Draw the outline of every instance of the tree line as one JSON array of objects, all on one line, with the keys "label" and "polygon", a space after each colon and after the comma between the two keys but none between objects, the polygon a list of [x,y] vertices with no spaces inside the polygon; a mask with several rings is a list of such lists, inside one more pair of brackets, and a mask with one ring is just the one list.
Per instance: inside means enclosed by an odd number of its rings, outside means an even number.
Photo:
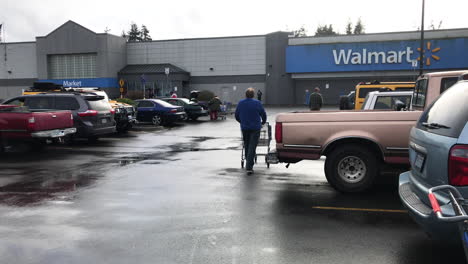
[{"label": "tree line", "polygon": [[[348,22],[345,29],[346,35],[359,34],[364,34],[365,32],[365,27],[363,23],[360,18],[359,18],[353,28],[352,21],[348,21]],[[314,36],[330,36],[339,35],[341,34],[334,29],[332,24],[328,24],[330,25],[319,25],[316,30]],[[308,36],[307,31],[303,25],[298,29],[293,31],[293,35],[296,37],[303,37]]]},{"label": "tree line", "polygon": [[121,36],[127,40],[127,42],[137,42],[152,41],[152,39],[149,33],[149,31],[145,25],[142,25],[140,30],[137,24],[133,22],[130,25],[130,29],[126,33],[123,29]]}]

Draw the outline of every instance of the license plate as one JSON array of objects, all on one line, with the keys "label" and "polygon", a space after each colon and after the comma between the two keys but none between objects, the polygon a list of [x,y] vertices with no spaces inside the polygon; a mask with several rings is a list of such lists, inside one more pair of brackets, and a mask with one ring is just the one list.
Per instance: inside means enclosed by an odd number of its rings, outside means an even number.
[{"label": "license plate", "polygon": [[414,163],[414,167],[421,172],[422,172],[425,160],[425,154],[419,153],[417,151]]},{"label": "license plate", "polygon": [[58,131],[54,131],[52,137],[61,137],[65,135],[64,131],[62,130]]},{"label": "license plate", "polygon": [[107,123],[107,119],[105,118],[103,119],[101,119],[101,123],[104,123],[102,124]]}]

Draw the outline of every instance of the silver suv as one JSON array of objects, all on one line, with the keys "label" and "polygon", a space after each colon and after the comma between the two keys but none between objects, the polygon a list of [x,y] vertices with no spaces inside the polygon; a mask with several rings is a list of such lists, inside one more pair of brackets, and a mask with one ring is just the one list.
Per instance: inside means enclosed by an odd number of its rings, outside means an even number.
[{"label": "silver suv", "polygon": [[[411,130],[409,146],[409,154],[411,166],[411,170],[400,175],[399,182],[399,196],[412,217],[431,237],[448,242],[457,242],[459,236],[456,224],[439,221],[433,212],[428,196],[429,188],[441,185],[451,185],[457,188],[464,198],[468,198],[468,81],[461,80],[443,93],[422,115],[415,126]],[[442,214],[448,216],[454,216],[454,211],[448,195],[444,192],[438,192],[436,196],[441,205]]]}]

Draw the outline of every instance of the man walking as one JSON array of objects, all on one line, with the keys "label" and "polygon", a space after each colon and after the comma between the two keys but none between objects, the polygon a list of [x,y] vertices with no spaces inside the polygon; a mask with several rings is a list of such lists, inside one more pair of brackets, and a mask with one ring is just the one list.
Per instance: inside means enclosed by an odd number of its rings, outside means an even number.
[{"label": "man walking", "polygon": [[261,103],[262,99],[262,94],[263,94],[261,90],[258,90],[257,93],[257,98]]},{"label": "man walking", "polygon": [[313,110],[318,111],[322,107],[323,101],[321,93],[320,95],[320,90],[317,86],[314,90],[314,94],[313,92],[310,96],[309,105],[310,110]]},{"label": "man walking", "polygon": [[235,114],[235,118],[240,124],[242,132],[245,152],[246,160],[246,170],[248,175],[253,174],[253,169],[254,161],[256,153],[256,149],[260,136],[260,132],[262,125],[266,123],[267,118],[266,113],[260,101],[253,99],[255,95],[255,90],[252,88],[248,88],[245,93],[246,98],[240,101],[237,106]]}]

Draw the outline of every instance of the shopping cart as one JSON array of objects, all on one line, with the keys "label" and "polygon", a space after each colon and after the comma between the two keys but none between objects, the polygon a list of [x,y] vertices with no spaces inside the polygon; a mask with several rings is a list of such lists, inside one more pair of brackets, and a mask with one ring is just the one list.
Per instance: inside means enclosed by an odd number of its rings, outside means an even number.
[{"label": "shopping cart", "polygon": [[[260,135],[259,140],[257,145],[257,149],[254,161],[257,163],[257,157],[260,156],[265,156],[265,162],[268,168],[270,167],[270,163],[268,162],[266,157],[270,151],[270,145],[272,138],[271,126],[267,121],[262,127],[260,131]],[[245,152],[245,148],[244,143],[242,143],[241,160],[241,168],[244,168],[244,164],[246,159]],[[259,154],[259,149],[261,150],[262,148],[267,150],[264,152],[260,152]]]},{"label": "shopping cart", "polygon": [[232,104],[229,102],[223,102],[225,103],[220,106],[220,111],[218,113],[218,119],[222,120],[226,120],[227,116],[227,115],[232,114],[231,109]]},{"label": "shopping cart", "polygon": [[[437,217],[437,219],[443,222],[458,223],[458,227],[464,250],[466,259],[468,262],[468,215],[465,210],[467,204],[465,200],[459,191],[454,187],[450,185],[442,185],[430,188],[428,196],[432,206],[433,210]],[[437,192],[441,192],[445,191],[449,196],[450,203],[452,207],[455,214],[454,216],[443,216],[439,203],[435,194]]]}]

